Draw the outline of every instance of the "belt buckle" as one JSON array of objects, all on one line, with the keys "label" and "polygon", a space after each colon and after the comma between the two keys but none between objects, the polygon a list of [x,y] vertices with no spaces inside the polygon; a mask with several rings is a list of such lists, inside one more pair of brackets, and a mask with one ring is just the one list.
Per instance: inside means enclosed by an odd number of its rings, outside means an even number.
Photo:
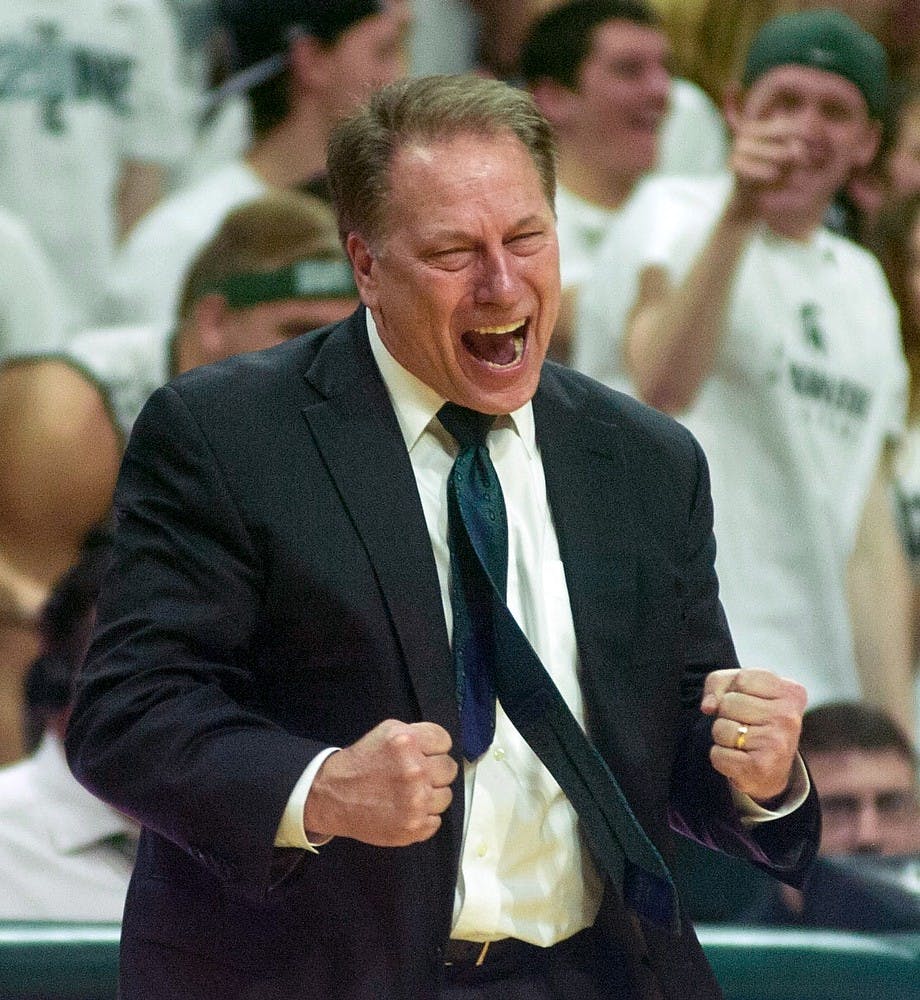
[{"label": "belt buckle", "polygon": [[[473,967],[479,967],[483,965],[492,942],[490,941],[486,941],[482,943],[478,955],[473,963]],[[446,961],[444,966],[453,966],[458,964],[452,961]],[[461,966],[465,963],[461,962]]]}]

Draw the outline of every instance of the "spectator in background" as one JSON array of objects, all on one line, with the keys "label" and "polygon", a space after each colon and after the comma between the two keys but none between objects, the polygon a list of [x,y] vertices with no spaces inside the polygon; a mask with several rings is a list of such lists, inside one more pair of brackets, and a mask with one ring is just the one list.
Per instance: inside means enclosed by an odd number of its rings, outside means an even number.
[{"label": "spectator in background", "polygon": [[162,195],[168,170],[189,151],[190,107],[179,82],[174,24],[160,0],[78,0],[50,5],[42,0],[18,0],[0,5],[0,62],[4,67],[0,101],[0,202],[23,219],[48,257],[64,298],[68,331],[107,321],[110,268],[117,243]]},{"label": "spectator in background", "polygon": [[165,0],[175,18],[180,45],[180,75],[193,109],[193,137],[190,152],[171,174],[169,193],[187,187],[227,163],[242,158],[251,141],[251,129],[248,103],[243,93],[228,94],[216,101],[212,99],[212,92],[225,82],[230,71],[224,33],[219,22],[219,0]]},{"label": "spectator in background", "polygon": [[910,196],[920,193],[920,82],[915,81],[900,92],[890,128],[891,135],[886,150],[884,177],[887,182],[885,192],[887,200],[902,200]]},{"label": "spectator in background", "polygon": [[34,606],[36,588],[49,587],[73,562],[86,531],[107,513],[122,452],[134,419],[151,392],[176,373],[240,352],[268,346],[345,316],[355,305],[356,293],[329,208],[314,198],[289,192],[274,192],[231,213],[188,270],[176,323],[90,330],[73,339],[65,356],[20,358],[0,367],[0,588],[7,577],[7,621],[0,620],[0,683],[7,715],[3,732],[10,754],[21,755],[21,676],[34,654],[34,636],[20,607]]},{"label": "spectator in background", "polygon": [[758,31],[772,18],[795,9],[796,0],[658,0],[651,0],[673,47],[675,70],[698,84],[718,107],[722,106],[727,92],[742,75],[748,49]]},{"label": "spectator in background", "polygon": [[[913,865],[920,860],[920,806],[916,752],[901,729],[885,711],[861,703],[839,702],[816,707],[804,714],[800,744],[821,804],[822,828],[819,854],[823,861],[815,868],[802,891],[774,882],[743,917],[744,921],[758,924],[832,927],[853,930],[920,930],[920,883],[911,890]],[[873,858],[902,859],[897,863],[847,862],[846,857],[858,855]]]},{"label": "spectator in background", "polygon": [[251,106],[253,141],[243,159],[228,163],[165,200],[137,226],[120,254],[117,272],[120,312],[124,322],[168,322],[174,316],[183,275],[193,256],[213,234],[228,211],[271,190],[300,188],[324,196],[323,176],[327,135],[337,118],[377,87],[404,72],[403,45],[406,27],[402,13],[392,12],[382,0],[273,0],[259,4],[244,0],[225,0],[220,9],[235,74],[225,83],[224,94],[246,92]]},{"label": "spectator in background", "polygon": [[0,895],[0,920],[59,920],[120,921],[138,837],[137,824],[86,792],[71,775],[63,754],[62,741],[73,693],[73,682],[85,653],[94,617],[94,604],[110,559],[111,533],[105,528],[93,529],[84,543],[78,563],[58,582],[40,615],[41,653],[28,675],[28,708],[33,714],[41,743],[31,757],[0,770],[0,869],[4,891]]},{"label": "spectator in background", "polygon": [[[722,596],[742,661],[777,663],[808,688],[811,702],[863,698],[887,708],[909,732],[913,726],[910,650],[910,579],[888,500],[890,446],[903,431],[906,373],[892,297],[875,257],[820,225],[828,204],[850,173],[871,161],[877,147],[887,80],[879,44],[839,12],[820,11],[782,16],[768,23],[751,45],[742,86],[732,94],[726,108],[735,135],[731,176],[685,185],[674,199],[660,199],[640,279],[638,304],[626,337],[609,330],[612,368],[592,373],[677,416],[695,432],[710,459]],[[591,335],[601,340],[608,325],[610,285],[620,261],[608,255],[582,297],[579,322],[592,323]]]},{"label": "spectator in background", "polygon": [[[553,126],[557,137],[559,180],[557,210],[564,300],[552,348],[557,357],[567,361],[573,351],[571,321],[579,288],[592,269],[598,247],[606,236],[627,248],[643,229],[650,195],[643,197],[639,181],[652,170],[694,173],[715,169],[723,160],[720,123],[708,124],[699,114],[699,92],[685,81],[673,80],[668,70],[669,44],[650,8],[641,0],[575,0],[557,7],[533,23],[520,55],[520,71],[537,104]],[[661,163],[661,142],[670,110],[678,113],[670,119],[681,132],[688,117],[695,123],[688,131],[696,132],[697,146],[678,141],[670,149],[681,147],[681,160]]]},{"label": "spectator in background", "polygon": [[[0,208],[0,367],[8,357],[24,352],[59,347],[64,339],[65,315],[61,296],[47,258],[22,220]],[[32,623],[44,597],[44,590],[19,569],[7,563],[0,552],[0,650],[9,653],[13,661],[25,665],[36,655],[37,647],[28,625]],[[0,765],[14,761],[22,755],[21,673],[0,674]]]}]

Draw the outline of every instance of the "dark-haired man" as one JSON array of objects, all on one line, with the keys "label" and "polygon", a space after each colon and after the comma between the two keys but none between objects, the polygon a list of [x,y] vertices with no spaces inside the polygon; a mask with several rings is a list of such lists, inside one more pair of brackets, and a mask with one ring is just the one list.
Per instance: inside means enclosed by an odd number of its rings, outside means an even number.
[{"label": "dark-haired man", "polygon": [[711,1000],[720,994],[672,889],[665,862],[674,827],[799,883],[814,851],[818,819],[796,748],[805,691],[767,670],[739,670],[717,595],[705,460],[680,425],[565,368],[543,364],[560,296],[551,128],[525,93],[490,79],[433,77],[383,88],[333,133],[328,168],[340,224],[364,306],[344,322],[246,360],[198,370],[154,394],[135,426],[118,487],[119,552],[68,737],[69,758],[78,778],[146,824],[123,925],[121,995],[127,1000],[184,997],[328,1000],[598,1000],[611,997]]},{"label": "dark-haired man", "polygon": [[116,262],[117,312],[125,322],[169,322],[175,313],[184,272],[199,249],[210,239],[229,210],[275,189],[304,189],[325,198],[323,179],[326,142],[334,122],[376,88],[403,74],[406,16],[382,0],[223,0],[218,11],[228,38],[234,72],[223,88],[228,93],[244,93],[251,109],[253,139],[243,158],[220,167],[162,202],[141,221],[123,247]]},{"label": "dark-haired man", "polygon": [[916,752],[901,729],[885,711],[860,702],[832,702],[808,710],[803,719],[800,747],[808,765],[822,809],[821,861],[803,891],[775,884],[742,918],[751,922],[778,925],[833,927],[854,930],[915,930],[920,928],[920,888],[916,885],[920,867],[920,791]]},{"label": "dark-haired man", "polygon": [[716,108],[697,87],[670,74],[670,44],[652,7],[643,0],[571,0],[553,7],[533,22],[522,44],[519,71],[540,108],[553,125],[557,139],[559,184],[556,203],[564,297],[553,350],[556,355],[579,366],[592,347],[575,341],[572,318],[579,287],[590,276],[601,244],[615,245],[622,261],[616,279],[626,308],[631,301],[635,273],[628,262],[642,242],[655,196],[655,185],[642,183],[650,174],[706,174],[721,169],[725,155],[724,126]]}]

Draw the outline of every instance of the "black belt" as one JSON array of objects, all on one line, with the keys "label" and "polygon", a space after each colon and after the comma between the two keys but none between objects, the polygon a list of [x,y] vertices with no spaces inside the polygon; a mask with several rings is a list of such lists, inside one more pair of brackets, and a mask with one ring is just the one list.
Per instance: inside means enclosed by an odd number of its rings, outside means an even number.
[{"label": "black belt", "polygon": [[506,938],[488,942],[476,942],[450,938],[444,950],[444,965],[456,970],[469,969],[481,967],[523,968],[545,959],[549,952],[573,947],[588,931],[582,931],[563,941],[548,948],[536,945],[514,938]]}]

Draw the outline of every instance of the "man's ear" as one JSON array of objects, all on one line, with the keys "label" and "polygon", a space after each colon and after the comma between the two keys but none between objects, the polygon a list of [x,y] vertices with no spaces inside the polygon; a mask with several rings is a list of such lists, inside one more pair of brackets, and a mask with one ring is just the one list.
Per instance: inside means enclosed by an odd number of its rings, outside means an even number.
[{"label": "man's ear", "polygon": [[743,93],[739,85],[735,83],[731,83],[726,87],[723,98],[722,107],[724,117],[732,133],[736,133],[739,124],[743,116]]},{"label": "man's ear", "polygon": [[873,118],[867,122],[863,137],[854,153],[855,166],[857,170],[865,170],[873,163],[881,142],[883,128],[881,123]]},{"label": "man's ear", "polygon": [[576,92],[552,79],[544,76],[530,86],[530,92],[535,102],[542,113],[556,129],[564,128],[577,112],[575,105]]},{"label": "man's ear", "polygon": [[366,240],[356,232],[352,231],[348,235],[346,241],[346,249],[352,264],[355,278],[361,299],[368,308],[374,308],[377,298],[376,258]]},{"label": "man's ear", "polygon": [[204,295],[193,306],[193,321],[200,352],[209,361],[219,360],[227,356],[226,343],[226,332],[229,308],[223,295],[215,292]]}]

